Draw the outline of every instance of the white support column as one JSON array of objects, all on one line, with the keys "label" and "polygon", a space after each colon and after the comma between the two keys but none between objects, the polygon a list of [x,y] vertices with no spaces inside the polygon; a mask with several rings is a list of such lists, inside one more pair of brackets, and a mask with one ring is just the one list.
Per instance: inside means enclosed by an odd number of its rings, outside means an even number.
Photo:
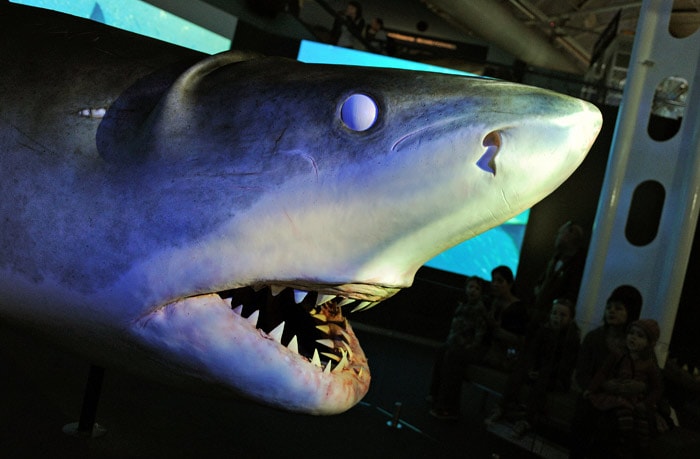
[{"label": "white support column", "polygon": [[[665,363],[697,222],[700,199],[700,30],[685,39],[671,37],[668,27],[673,0],[644,0],[625,88],[595,222],[579,300],[577,318],[585,332],[601,324],[606,299],[616,287],[625,284],[634,286],[643,296],[642,317],[657,319],[662,331],[657,353],[661,364]],[[653,140],[647,132],[656,87],[668,77],[681,77],[689,83],[685,113],[679,130],[672,138],[662,141]],[[647,244],[633,245],[626,236],[630,206],[635,190],[644,182],[656,182],[664,188],[665,195],[656,237]]]}]

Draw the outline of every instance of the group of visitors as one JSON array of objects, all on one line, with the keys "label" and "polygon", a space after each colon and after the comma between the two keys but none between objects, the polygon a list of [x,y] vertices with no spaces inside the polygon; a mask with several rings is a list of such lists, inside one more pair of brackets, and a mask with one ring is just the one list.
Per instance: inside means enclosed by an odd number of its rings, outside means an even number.
[{"label": "group of visitors", "polygon": [[447,339],[437,352],[428,399],[434,404],[430,413],[440,419],[458,419],[461,401],[461,389],[468,365],[477,364],[506,372],[508,376],[501,400],[486,419],[486,424],[493,424],[505,417],[514,421],[513,432],[516,437],[524,436],[546,412],[548,394],[575,391],[578,395],[571,431],[570,452],[572,458],[595,457],[642,457],[649,437],[654,432],[667,428],[658,408],[662,395],[661,373],[653,349],[659,338],[659,326],[653,319],[640,319],[642,297],[632,286],[623,285],[614,290],[607,301],[602,325],[592,330],[581,340],[581,332],[575,320],[577,296],[584,264],[584,233],[579,225],[569,222],[560,228],[555,241],[555,253],[534,290],[534,300],[529,307],[513,293],[514,276],[511,270],[503,265],[492,270],[490,284],[480,277],[468,277],[463,298],[456,308]]},{"label": "group of visitors", "polygon": [[382,18],[376,17],[368,24],[365,24],[365,20],[363,16],[361,3],[353,0],[348,2],[345,10],[339,11],[336,15],[331,31],[332,42],[338,46],[359,49],[363,49],[368,48],[369,51],[385,53],[387,44],[387,35],[384,29],[384,22]]}]

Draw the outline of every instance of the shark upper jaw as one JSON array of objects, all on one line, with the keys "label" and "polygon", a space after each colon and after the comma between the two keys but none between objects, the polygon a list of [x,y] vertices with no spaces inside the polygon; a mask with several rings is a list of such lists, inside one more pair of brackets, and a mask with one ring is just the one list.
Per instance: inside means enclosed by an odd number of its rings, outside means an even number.
[{"label": "shark upper jaw", "polygon": [[328,415],[343,412],[355,405],[369,389],[370,375],[367,359],[350,325],[344,315],[348,312],[364,310],[395,294],[399,288],[357,284],[317,285],[303,281],[237,288],[219,292],[194,295],[171,302],[145,315],[133,324],[132,330],[142,344],[151,351],[155,349],[180,371],[184,368],[194,377],[268,405],[302,413]]}]

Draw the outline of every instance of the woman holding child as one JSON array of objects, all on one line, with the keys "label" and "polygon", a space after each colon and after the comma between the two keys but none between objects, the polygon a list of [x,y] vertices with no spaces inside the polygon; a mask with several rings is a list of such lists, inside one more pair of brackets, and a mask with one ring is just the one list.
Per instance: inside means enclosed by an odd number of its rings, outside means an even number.
[{"label": "woman holding child", "polygon": [[[582,342],[574,375],[574,386],[581,395],[590,385],[593,379],[611,353],[624,353],[627,329],[631,323],[638,319],[641,311],[642,299],[638,291],[630,286],[624,285],[615,289],[607,300],[603,320],[603,324],[587,333]],[[571,425],[570,459],[576,459],[583,458],[590,455],[593,444],[593,436],[601,418],[601,412],[595,409],[588,398],[582,396],[578,397],[575,411]]]},{"label": "woman holding child", "polygon": [[606,416],[612,434],[608,453],[610,457],[625,458],[637,458],[643,456],[651,429],[650,425],[656,422],[657,403],[662,399],[662,377],[654,351],[654,347],[659,337],[659,327],[656,321],[651,319],[641,319],[632,323],[627,331],[624,351],[611,353],[591,381],[588,388],[583,392],[583,397],[589,400],[595,409]]}]

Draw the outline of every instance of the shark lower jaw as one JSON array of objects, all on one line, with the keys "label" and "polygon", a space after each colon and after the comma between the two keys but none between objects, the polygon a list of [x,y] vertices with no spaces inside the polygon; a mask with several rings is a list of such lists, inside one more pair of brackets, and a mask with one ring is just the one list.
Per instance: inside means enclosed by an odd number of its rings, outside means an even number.
[{"label": "shark lower jaw", "polygon": [[142,317],[133,328],[141,343],[147,347],[151,355],[155,349],[167,366],[173,366],[199,380],[209,381],[215,386],[271,406],[312,414],[336,414],[351,408],[365,395],[369,387],[370,375],[366,357],[344,313],[367,309],[396,293],[400,289],[362,284],[318,285],[297,282],[284,286],[278,283],[271,286],[245,287],[214,293],[191,296],[168,304]]}]

